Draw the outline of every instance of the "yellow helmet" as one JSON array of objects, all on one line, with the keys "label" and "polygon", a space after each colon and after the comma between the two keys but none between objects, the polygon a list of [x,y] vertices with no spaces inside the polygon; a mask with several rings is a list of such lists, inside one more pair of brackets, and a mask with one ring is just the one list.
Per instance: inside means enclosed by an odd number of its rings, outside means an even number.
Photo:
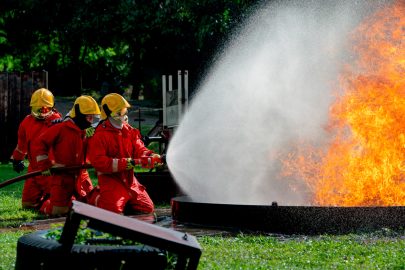
[{"label": "yellow helmet", "polygon": [[101,112],[97,103],[91,96],[86,95],[82,95],[75,100],[73,107],[70,111],[68,115],[72,118],[76,117],[75,108],[77,104],[79,108],[79,112],[84,115],[100,115]]},{"label": "yellow helmet", "polygon": [[120,95],[116,93],[110,93],[105,96],[102,100],[101,105],[102,110],[101,115],[101,119],[104,120],[113,113],[113,114],[120,113],[122,110],[130,107],[130,105],[125,98]]},{"label": "yellow helmet", "polygon": [[54,107],[54,97],[50,90],[43,88],[41,88],[37,90],[32,94],[30,103],[30,107],[34,107],[38,108],[45,107],[50,107],[50,108]]}]

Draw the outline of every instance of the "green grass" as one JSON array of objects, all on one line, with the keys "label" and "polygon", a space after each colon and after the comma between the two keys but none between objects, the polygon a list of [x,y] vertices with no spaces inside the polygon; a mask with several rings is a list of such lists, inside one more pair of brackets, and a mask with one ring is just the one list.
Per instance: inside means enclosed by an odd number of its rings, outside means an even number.
[{"label": "green grass", "polygon": [[[34,211],[22,209],[21,204],[21,198],[22,190],[24,182],[22,181],[10,185],[0,189],[0,228],[9,227],[17,227],[23,223],[28,222],[34,219],[39,219],[43,218],[41,215]],[[2,164],[0,167],[0,182],[7,180],[22,174],[26,173],[26,171],[19,174],[13,171],[11,164]]]},{"label": "green grass", "polygon": [[14,269],[15,260],[16,254],[16,250],[17,242],[18,238],[25,234],[30,232],[24,231],[16,231],[14,232],[10,232],[4,233],[4,232],[0,234],[0,245],[1,255],[0,266],[0,270],[9,270]]},{"label": "green grass", "polygon": [[405,269],[405,234],[403,232],[387,235],[383,233],[375,234],[309,237],[294,237],[290,238],[270,236],[259,236],[239,235],[235,237],[208,236],[198,238],[204,250],[198,269],[324,269]]}]

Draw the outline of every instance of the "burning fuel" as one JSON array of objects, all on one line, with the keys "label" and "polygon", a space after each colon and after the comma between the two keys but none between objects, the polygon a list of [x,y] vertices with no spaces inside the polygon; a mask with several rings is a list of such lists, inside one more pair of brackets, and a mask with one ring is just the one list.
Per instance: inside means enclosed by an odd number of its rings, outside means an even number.
[{"label": "burning fuel", "polygon": [[285,176],[294,176],[305,181],[312,195],[312,203],[316,205],[351,206],[405,206],[405,1],[395,1],[390,5],[366,18],[352,33],[352,57],[341,73],[335,93],[336,99],[330,108],[329,121],[325,130],[334,136],[326,148],[319,148],[309,143],[303,142],[283,160]]}]

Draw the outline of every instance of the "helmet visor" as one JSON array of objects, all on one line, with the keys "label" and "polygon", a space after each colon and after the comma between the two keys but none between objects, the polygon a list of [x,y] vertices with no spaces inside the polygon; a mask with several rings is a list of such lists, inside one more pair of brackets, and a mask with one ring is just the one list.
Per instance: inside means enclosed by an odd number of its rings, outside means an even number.
[{"label": "helmet visor", "polygon": [[34,117],[40,119],[44,119],[48,117],[48,116],[52,114],[52,108],[50,107],[32,107],[32,108],[31,112]]}]

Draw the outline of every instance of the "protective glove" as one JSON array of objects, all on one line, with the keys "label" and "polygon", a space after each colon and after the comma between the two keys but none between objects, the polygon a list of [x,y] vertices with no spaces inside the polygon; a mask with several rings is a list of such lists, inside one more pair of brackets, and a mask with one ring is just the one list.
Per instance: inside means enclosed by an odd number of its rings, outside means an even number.
[{"label": "protective glove", "polygon": [[94,127],[90,127],[86,129],[85,130],[86,134],[86,138],[89,138],[93,136],[95,131],[95,128]]},{"label": "protective glove", "polygon": [[155,153],[150,156],[142,156],[141,159],[141,164],[143,168],[147,168],[151,169],[154,168],[156,164],[162,163],[160,155]]},{"label": "protective glove", "polygon": [[159,164],[162,164],[163,163],[161,155],[155,153],[151,156],[152,158],[152,162],[154,165],[155,166]]},{"label": "protective glove", "polygon": [[135,164],[136,164],[134,159],[130,158],[127,158],[127,164],[126,169],[128,170],[133,169],[135,168]]},{"label": "protective glove", "polygon": [[25,166],[22,160],[13,160],[15,159],[12,160],[13,166],[13,170],[17,172],[18,173],[22,172],[25,168]]},{"label": "protective glove", "polygon": [[160,163],[155,164],[155,167],[157,171],[161,171],[166,169],[167,168],[166,155],[167,154],[163,154],[161,155],[160,156]]},{"label": "protective glove", "polygon": [[44,176],[51,176],[52,175],[51,170],[51,168],[49,168],[45,170],[40,173]]}]

